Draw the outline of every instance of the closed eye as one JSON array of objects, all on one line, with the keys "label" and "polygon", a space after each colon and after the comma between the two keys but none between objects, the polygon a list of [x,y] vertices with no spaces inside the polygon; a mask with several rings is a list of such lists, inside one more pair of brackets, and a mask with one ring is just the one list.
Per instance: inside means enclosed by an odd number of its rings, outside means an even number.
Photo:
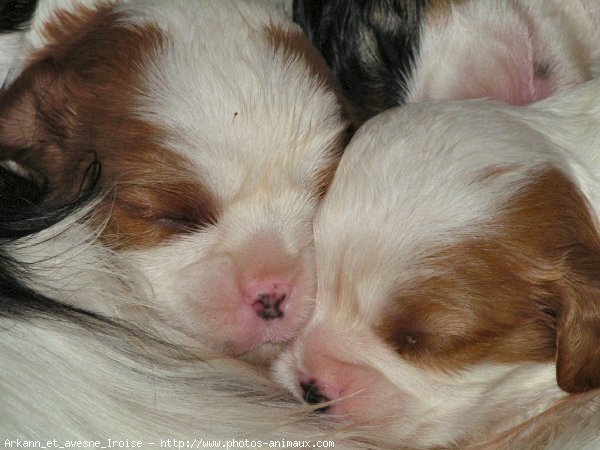
[{"label": "closed eye", "polygon": [[157,216],[152,219],[154,221],[163,228],[172,230],[175,232],[192,232],[210,225],[214,224],[214,221],[210,219],[204,220],[200,220],[196,217],[186,216],[167,216]]}]

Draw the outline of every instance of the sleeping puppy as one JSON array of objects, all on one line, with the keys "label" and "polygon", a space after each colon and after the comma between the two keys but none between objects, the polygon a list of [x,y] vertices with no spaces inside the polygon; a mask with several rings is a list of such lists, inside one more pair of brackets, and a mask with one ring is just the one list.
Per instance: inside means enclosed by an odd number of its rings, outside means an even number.
[{"label": "sleeping puppy", "polygon": [[489,97],[518,105],[532,103],[570,86],[586,81],[597,75],[600,61],[600,11],[595,0],[466,0],[462,1],[444,0],[328,0],[322,1],[294,0],[294,18],[305,30],[316,47],[320,49],[347,94],[366,118],[398,104],[434,99],[455,99]]},{"label": "sleeping puppy", "polygon": [[3,448],[23,446],[30,440],[44,443],[56,439],[54,445],[84,447],[102,446],[125,447],[116,440],[128,441],[127,448],[206,446],[234,446],[233,439],[265,442],[308,441],[329,446],[361,447],[346,432],[330,433],[326,418],[316,418],[268,379],[264,374],[238,360],[214,354],[197,345],[192,348],[175,346],[126,323],[91,313],[64,303],[141,301],[143,294],[122,265],[123,260],[97,241],[96,229],[90,221],[97,206],[94,196],[94,183],[98,181],[98,165],[91,167],[83,190],[77,200],[54,211],[34,206],[40,194],[35,183],[0,166],[0,358],[2,365],[0,372],[0,432]]},{"label": "sleeping puppy", "polygon": [[[11,2],[15,14],[0,35],[1,68],[8,79],[0,95],[0,361],[0,433],[4,447],[17,446],[25,439],[87,445],[92,441],[123,440],[130,447],[202,447],[243,439],[281,442],[334,439],[337,446],[362,448],[348,433],[330,433],[327,417],[318,418],[270,381],[266,374],[238,360],[209,351],[208,346],[238,354],[265,341],[274,341],[293,331],[310,309],[312,271],[312,212],[334,168],[346,125],[324,67],[276,4],[264,1],[131,1],[121,4],[41,0],[33,18],[23,1]],[[220,295],[218,289],[233,289],[254,274],[256,284],[283,269],[298,275],[291,295],[274,308]],[[189,340],[169,329],[173,323],[191,335]],[[247,306],[253,317],[238,317]],[[212,275],[212,291],[205,284]]]},{"label": "sleeping puppy", "polygon": [[[322,406],[322,411],[348,420],[378,435],[383,446],[433,447],[481,442],[546,410],[550,416],[568,395],[590,392],[600,387],[600,236],[598,226],[600,210],[600,82],[592,81],[569,92],[525,108],[480,100],[413,104],[386,112],[370,120],[356,134],[345,152],[331,187],[314,220],[318,286],[315,313],[306,330],[276,362],[275,376],[299,398]],[[596,415],[595,424],[599,416],[597,399],[586,404]],[[571,448],[580,448],[581,437],[572,435]],[[548,439],[559,427],[544,430]],[[576,411],[576,401],[564,410]]]},{"label": "sleeping puppy", "polygon": [[10,65],[2,69],[8,80],[0,93],[0,157],[6,167],[40,181],[39,188],[47,191],[42,205],[52,208],[75,198],[88,167],[97,163],[102,169],[95,189],[104,195],[92,215],[102,243],[132,268],[139,270],[149,301],[126,306],[96,297],[76,297],[74,307],[135,323],[150,310],[157,320],[220,351],[237,356],[282,343],[294,335],[310,313],[314,287],[312,220],[315,208],[330,179],[346,140],[347,123],[325,63],[286,15],[279,1],[140,0],[108,2],[99,0],[40,0],[28,27],[11,42],[18,48]]}]

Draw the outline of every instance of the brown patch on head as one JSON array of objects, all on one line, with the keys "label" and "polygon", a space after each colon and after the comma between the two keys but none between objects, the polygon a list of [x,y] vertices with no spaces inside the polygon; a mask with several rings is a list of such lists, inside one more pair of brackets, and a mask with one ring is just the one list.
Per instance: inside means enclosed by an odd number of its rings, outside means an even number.
[{"label": "brown patch on head", "polygon": [[110,214],[111,218],[103,232],[103,239],[114,248],[138,248],[151,246],[164,241],[176,234],[192,232],[216,222],[218,211],[215,201],[210,192],[193,175],[183,160],[172,154],[165,153],[166,160],[155,166],[155,172],[152,164],[133,166],[128,180],[124,179],[114,186],[113,197],[108,197],[104,205],[104,211]]},{"label": "brown patch on head", "polygon": [[47,202],[59,204],[75,196],[86,168],[95,160],[103,166],[100,187],[108,192],[103,209],[114,213],[104,233],[106,241],[122,247],[141,247],[155,245],[174,233],[205,224],[215,219],[216,213],[215,203],[207,190],[193,174],[187,162],[161,145],[164,131],[144,121],[135,112],[137,98],[143,90],[142,70],[164,45],[166,38],[157,26],[125,23],[123,15],[106,6],[96,10],[81,8],[75,13],[60,11],[44,29],[47,45],[32,56],[29,65],[15,82],[0,95],[0,145],[7,158],[12,158],[47,177],[52,191]]},{"label": "brown patch on head", "polygon": [[450,370],[485,361],[507,363],[556,360],[558,385],[568,392],[582,392],[600,386],[600,241],[595,223],[585,199],[574,184],[558,170],[549,168],[540,173],[509,202],[497,218],[480,227],[481,235],[434,252],[421,262],[433,274],[401,290],[379,328],[380,334],[406,358],[421,364]]},{"label": "brown patch on head", "polygon": [[317,175],[318,184],[317,188],[320,196],[324,195],[332,181],[340,158],[347,144],[359,125],[359,121],[352,106],[343,93],[336,81],[326,62],[317,49],[313,47],[300,28],[293,28],[286,30],[275,24],[271,24],[265,27],[265,34],[268,42],[273,47],[275,52],[282,52],[289,63],[298,58],[305,62],[306,67],[311,76],[321,81],[327,90],[331,91],[337,97],[341,110],[341,117],[347,125],[332,147],[331,152],[332,156],[331,163],[322,169]]},{"label": "brown patch on head", "polygon": [[264,28],[265,36],[269,44],[273,47],[275,52],[283,52],[287,61],[291,62],[295,59],[301,58],[312,76],[320,80],[328,90],[333,91],[337,95],[341,95],[336,82],[328,66],[324,59],[316,49],[310,43],[302,31],[298,28],[283,29],[280,25],[270,24]]},{"label": "brown patch on head", "polygon": [[430,25],[434,25],[443,22],[449,15],[452,11],[452,8],[465,2],[469,0],[428,0],[426,4],[426,22]]},{"label": "brown patch on head", "polygon": [[272,24],[265,28],[266,37],[270,45],[272,45],[275,52],[283,52],[284,56],[291,62],[295,59],[300,58],[304,61],[307,69],[313,77],[321,81],[327,90],[336,95],[341,108],[341,119],[348,124],[331,148],[331,163],[324,167],[317,175],[318,184],[317,188],[320,196],[324,195],[332,181],[340,158],[352,136],[358,127],[360,121],[357,117],[353,108],[342,92],[325,61],[317,49],[313,47],[301,30],[294,28],[285,30],[279,26]]}]

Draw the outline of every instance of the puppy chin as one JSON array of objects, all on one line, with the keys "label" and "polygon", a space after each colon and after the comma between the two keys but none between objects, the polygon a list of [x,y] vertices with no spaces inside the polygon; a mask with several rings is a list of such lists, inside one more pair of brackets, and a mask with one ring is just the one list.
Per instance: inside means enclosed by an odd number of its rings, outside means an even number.
[{"label": "puppy chin", "polygon": [[[265,343],[239,356],[242,359],[253,364],[261,365],[270,364],[286,347],[288,343]],[[222,352],[228,353],[227,349]]]},{"label": "puppy chin", "polygon": [[[277,349],[281,349],[283,344],[293,338],[300,330],[310,315],[313,306],[310,297],[294,293],[288,300],[289,304],[282,308],[283,317],[271,320],[266,320],[258,316],[253,306],[235,300],[230,303],[238,303],[237,310],[232,313],[220,311],[218,307],[208,311],[209,306],[196,302],[192,305],[185,305],[182,312],[166,317],[167,321],[174,324],[190,337],[198,339],[217,351],[234,356],[242,356],[252,352],[249,358],[254,360],[257,356],[277,355]],[[202,313],[188,312],[201,309]],[[190,314],[196,317],[190,319]]]}]

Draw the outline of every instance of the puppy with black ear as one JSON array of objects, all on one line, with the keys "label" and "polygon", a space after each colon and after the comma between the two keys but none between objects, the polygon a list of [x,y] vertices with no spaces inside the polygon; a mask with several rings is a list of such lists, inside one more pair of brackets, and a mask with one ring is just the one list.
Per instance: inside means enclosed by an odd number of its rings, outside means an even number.
[{"label": "puppy with black ear", "polygon": [[518,105],[533,103],[570,86],[587,81],[596,75],[600,58],[598,8],[592,1],[528,0],[475,0],[457,1],[397,0],[383,1],[327,0],[322,2],[295,0],[294,16],[327,60],[346,92],[366,118],[401,103],[437,99],[455,99],[488,97]]},{"label": "puppy with black ear", "polygon": [[103,166],[97,189],[105,194],[94,215],[102,243],[142,273],[152,294],[136,308],[103,302],[73,305],[134,323],[148,310],[170,331],[198,341],[224,354],[263,358],[294,337],[310,314],[314,292],[312,216],[332,177],[348,137],[349,124],[328,66],[285,12],[280,0],[130,0],[40,0],[31,22],[25,13],[9,21],[7,30],[30,25],[6,36],[14,46],[1,75],[12,74],[0,93],[0,159],[46,178],[50,186],[45,205],[59,205],[76,194],[86,167],[97,159]]},{"label": "puppy with black ear", "polygon": [[[269,440],[325,438],[327,418],[318,419],[273,384],[264,373],[232,357],[255,353],[263,359],[301,329],[311,310],[314,291],[312,217],[331,179],[346,139],[347,123],[326,65],[275,0],[41,0],[34,14],[8,20],[0,37],[1,73],[8,78],[0,92],[0,389],[0,436],[10,439],[129,439],[192,438]],[[343,445],[343,434],[335,434],[336,444]]]}]

